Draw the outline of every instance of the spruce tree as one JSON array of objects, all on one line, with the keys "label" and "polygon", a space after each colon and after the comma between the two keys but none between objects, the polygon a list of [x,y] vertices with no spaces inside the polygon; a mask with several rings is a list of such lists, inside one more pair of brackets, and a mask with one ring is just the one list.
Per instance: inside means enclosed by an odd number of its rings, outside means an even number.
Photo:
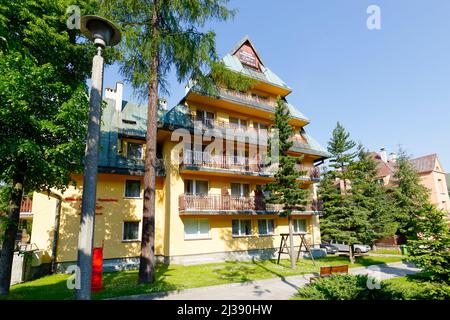
[{"label": "spruce tree", "polygon": [[[279,166],[275,176],[275,181],[268,183],[265,187],[265,191],[268,191],[268,196],[265,198],[267,203],[284,205],[279,215],[288,218],[289,228],[291,268],[294,269],[296,264],[294,247],[292,213],[295,211],[303,211],[309,199],[309,191],[303,188],[303,182],[298,178],[305,175],[307,171],[300,171],[295,166],[302,161],[303,157],[296,157],[289,155],[288,151],[293,145],[291,138],[293,134],[293,127],[288,123],[291,117],[288,108],[282,99],[278,96],[274,120],[275,124],[273,127],[278,133],[278,137],[277,141],[279,146]],[[269,143],[276,143],[272,139]]]},{"label": "spruce tree", "polygon": [[359,238],[363,243],[370,244],[379,239],[394,235],[399,225],[395,221],[392,212],[393,203],[387,193],[383,185],[377,181],[377,164],[369,155],[369,153],[360,146],[360,151],[357,160],[349,167],[352,172],[351,194],[353,198],[353,206],[360,212],[364,212],[366,225],[365,230]]},{"label": "spruce tree", "polygon": [[408,242],[410,249],[409,260],[428,274],[433,281],[443,281],[450,284],[450,235],[448,223],[446,219],[447,214],[431,205],[426,205],[424,209],[417,213],[417,218],[413,227],[414,235]]},{"label": "spruce tree", "polygon": [[394,205],[394,216],[399,225],[398,233],[407,237],[408,238],[415,238],[415,234],[414,225],[419,213],[429,204],[429,190],[420,183],[420,178],[411,163],[410,158],[405,151],[400,150],[396,164],[396,170],[393,181],[394,181],[394,185],[391,189],[391,193]]},{"label": "spruce tree", "polygon": [[353,244],[358,243],[363,236],[367,227],[367,210],[359,210],[354,205],[354,198],[350,190],[350,183],[353,177],[353,170],[352,166],[358,154],[358,150],[356,150],[356,143],[350,139],[350,135],[338,121],[327,147],[332,156],[330,159],[330,169],[325,172],[319,190],[319,197],[323,203],[323,216],[321,220],[321,231],[322,237],[326,240],[333,240],[346,243],[350,246],[349,258],[351,263],[354,263],[354,252]]}]

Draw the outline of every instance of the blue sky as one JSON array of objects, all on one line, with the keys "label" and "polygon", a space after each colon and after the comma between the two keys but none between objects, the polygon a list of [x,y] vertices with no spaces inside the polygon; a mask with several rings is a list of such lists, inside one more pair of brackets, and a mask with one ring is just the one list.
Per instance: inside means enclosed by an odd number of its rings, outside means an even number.
[{"label": "blue sky", "polygon": [[[293,92],[286,98],[312,121],[305,129],[325,146],[337,121],[341,122],[351,134],[352,138],[363,143],[368,149],[377,150],[384,146],[389,152],[397,150],[400,144],[411,155],[416,156],[437,153],[445,169],[450,172],[450,106],[450,0],[292,0],[233,0],[229,6],[239,10],[233,21],[208,24],[217,33],[217,51],[223,56],[245,35],[249,35],[267,67],[271,69],[292,88]],[[371,3],[381,7],[381,30],[368,30],[366,26],[367,15],[366,10]],[[175,77],[170,77],[171,94],[168,98],[169,106],[175,105],[183,96],[185,84],[177,84]],[[115,82],[121,79],[117,66],[113,65],[105,71],[105,87],[113,87]],[[131,88],[125,84],[125,99],[135,101]]]}]

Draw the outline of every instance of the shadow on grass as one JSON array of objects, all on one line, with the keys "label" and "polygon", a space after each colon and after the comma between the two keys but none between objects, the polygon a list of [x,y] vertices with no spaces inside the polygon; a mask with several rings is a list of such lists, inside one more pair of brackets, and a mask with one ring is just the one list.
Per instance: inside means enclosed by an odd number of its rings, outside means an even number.
[{"label": "shadow on grass", "polygon": [[213,273],[217,275],[221,279],[225,280],[228,282],[246,282],[254,280],[252,276],[256,274],[256,266],[250,262],[227,261],[224,267],[219,269],[213,270]]}]

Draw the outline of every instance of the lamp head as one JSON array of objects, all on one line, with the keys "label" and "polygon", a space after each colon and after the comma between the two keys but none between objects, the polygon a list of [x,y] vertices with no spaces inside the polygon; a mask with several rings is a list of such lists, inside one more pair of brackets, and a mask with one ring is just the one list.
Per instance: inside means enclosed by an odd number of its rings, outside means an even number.
[{"label": "lamp head", "polygon": [[81,17],[80,22],[80,29],[83,34],[89,39],[94,42],[95,45],[103,47],[108,46],[115,46],[120,42],[121,38],[121,32],[113,23],[106,19],[98,16],[90,15],[86,15]]}]

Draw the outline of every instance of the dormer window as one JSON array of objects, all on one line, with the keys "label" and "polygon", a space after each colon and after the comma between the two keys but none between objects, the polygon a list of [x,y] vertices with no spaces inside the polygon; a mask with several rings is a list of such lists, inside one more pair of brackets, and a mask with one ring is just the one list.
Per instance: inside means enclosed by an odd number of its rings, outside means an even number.
[{"label": "dormer window", "polygon": [[122,119],[122,122],[128,124],[136,125],[137,123],[136,121],[132,120]]}]

